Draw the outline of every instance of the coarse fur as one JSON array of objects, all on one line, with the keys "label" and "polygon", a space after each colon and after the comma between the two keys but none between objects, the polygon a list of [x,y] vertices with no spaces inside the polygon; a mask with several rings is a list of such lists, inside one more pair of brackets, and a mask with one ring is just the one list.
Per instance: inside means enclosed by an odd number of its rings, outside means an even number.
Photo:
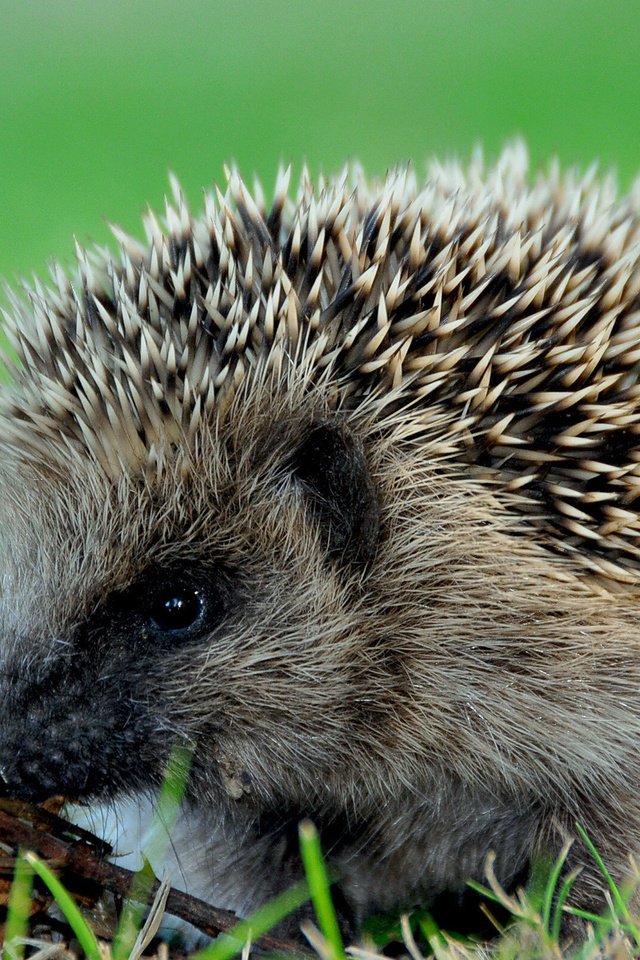
[{"label": "coarse fur", "polygon": [[[146,245],[116,231],[121,255],[80,250],[74,278],[54,267],[54,284],[13,298],[5,323],[20,363],[2,399],[0,494],[3,563],[0,767],[6,790],[25,797],[115,798],[157,785],[174,740],[195,746],[187,806],[205,841],[198,854],[208,879],[198,892],[245,913],[299,875],[294,826],[305,815],[317,821],[351,916],[422,902],[481,878],[488,852],[495,849],[497,877],[509,886],[537,853],[554,853],[580,819],[616,878],[628,875],[628,852],[640,854],[640,644],[637,627],[640,592],[640,382],[640,226],[632,197],[618,202],[611,182],[551,170],[529,185],[525,151],[516,144],[493,167],[432,164],[421,188],[406,169],[369,184],[357,170],[313,186],[305,174],[294,202],[282,173],[271,210],[230,171],[227,194],[207,195],[203,216],[192,217],[177,184],[163,224],[148,214]],[[206,598],[206,620],[177,632],[158,630],[146,607],[158,583],[196,584]],[[602,885],[584,850],[572,854],[585,868],[577,889],[582,905],[598,907]]]}]

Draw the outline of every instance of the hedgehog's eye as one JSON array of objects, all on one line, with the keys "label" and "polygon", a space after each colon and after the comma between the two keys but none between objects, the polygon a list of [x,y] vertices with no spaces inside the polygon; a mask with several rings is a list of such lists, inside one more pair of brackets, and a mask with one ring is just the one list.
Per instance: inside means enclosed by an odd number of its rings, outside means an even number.
[{"label": "hedgehog's eye", "polygon": [[203,593],[196,588],[180,586],[176,588],[167,587],[156,594],[152,601],[149,611],[149,618],[154,627],[162,632],[175,631],[184,631],[197,624],[203,617],[205,605]]}]

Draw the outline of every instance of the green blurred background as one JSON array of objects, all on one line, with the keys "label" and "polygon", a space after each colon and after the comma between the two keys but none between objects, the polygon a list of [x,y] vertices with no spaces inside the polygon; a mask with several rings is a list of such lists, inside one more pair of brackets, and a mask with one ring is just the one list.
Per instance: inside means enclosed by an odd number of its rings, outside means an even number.
[{"label": "green blurred background", "polygon": [[348,158],[357,158],[376,174],[401,160],[412,160],[420,172],[431,154],[468,154],[479,141],[492,157],[507,138],[524,134],[536,165],[556,152],[565,163],[615,165],[624,186],[640,166],[640,0],[448,0],[333,0],[238,2],[211,0],[0,0],[0,191],[0,274],[9,279],[43,269],[49,255],[70,259],[73,234],[85,241],[107,239],[106,218],[140,233],[139,217],[146,203],[161,205],[170,168],[177,173],[196,209],[201,187],[223,177],[222,163],[235,159],[246,176],[258,173],[270,190],[279,160],[293,161],[296,172],[305,158],[314,172],[336,170]]}]

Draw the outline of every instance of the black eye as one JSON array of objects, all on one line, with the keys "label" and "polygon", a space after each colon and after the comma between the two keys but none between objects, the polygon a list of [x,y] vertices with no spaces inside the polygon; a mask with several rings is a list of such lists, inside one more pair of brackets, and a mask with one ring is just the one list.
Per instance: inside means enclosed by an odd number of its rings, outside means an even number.
[{"label": "black eye", "polygon": [[161,631],[185,631],[201,620],[204,612],[204,598],[201,591],[195,588],[181,586],[176,588],[168,587],[157,594],[153,600],[149,612],[149,617],[154,627]]}]

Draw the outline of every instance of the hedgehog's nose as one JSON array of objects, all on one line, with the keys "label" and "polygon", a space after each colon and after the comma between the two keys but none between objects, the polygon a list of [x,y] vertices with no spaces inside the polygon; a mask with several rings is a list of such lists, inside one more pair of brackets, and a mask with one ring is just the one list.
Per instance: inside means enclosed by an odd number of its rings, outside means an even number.
[{"label": "hedgehog's nose", "polygon": [[56,794],[56,784],[53,778],[47,775],[41,768],[34,765],[34,769],[29,769],[29,764],[15,765],[9,761],[0,765],[0,797],[8,797],[12,799],[35,803],[41,802]]}]

